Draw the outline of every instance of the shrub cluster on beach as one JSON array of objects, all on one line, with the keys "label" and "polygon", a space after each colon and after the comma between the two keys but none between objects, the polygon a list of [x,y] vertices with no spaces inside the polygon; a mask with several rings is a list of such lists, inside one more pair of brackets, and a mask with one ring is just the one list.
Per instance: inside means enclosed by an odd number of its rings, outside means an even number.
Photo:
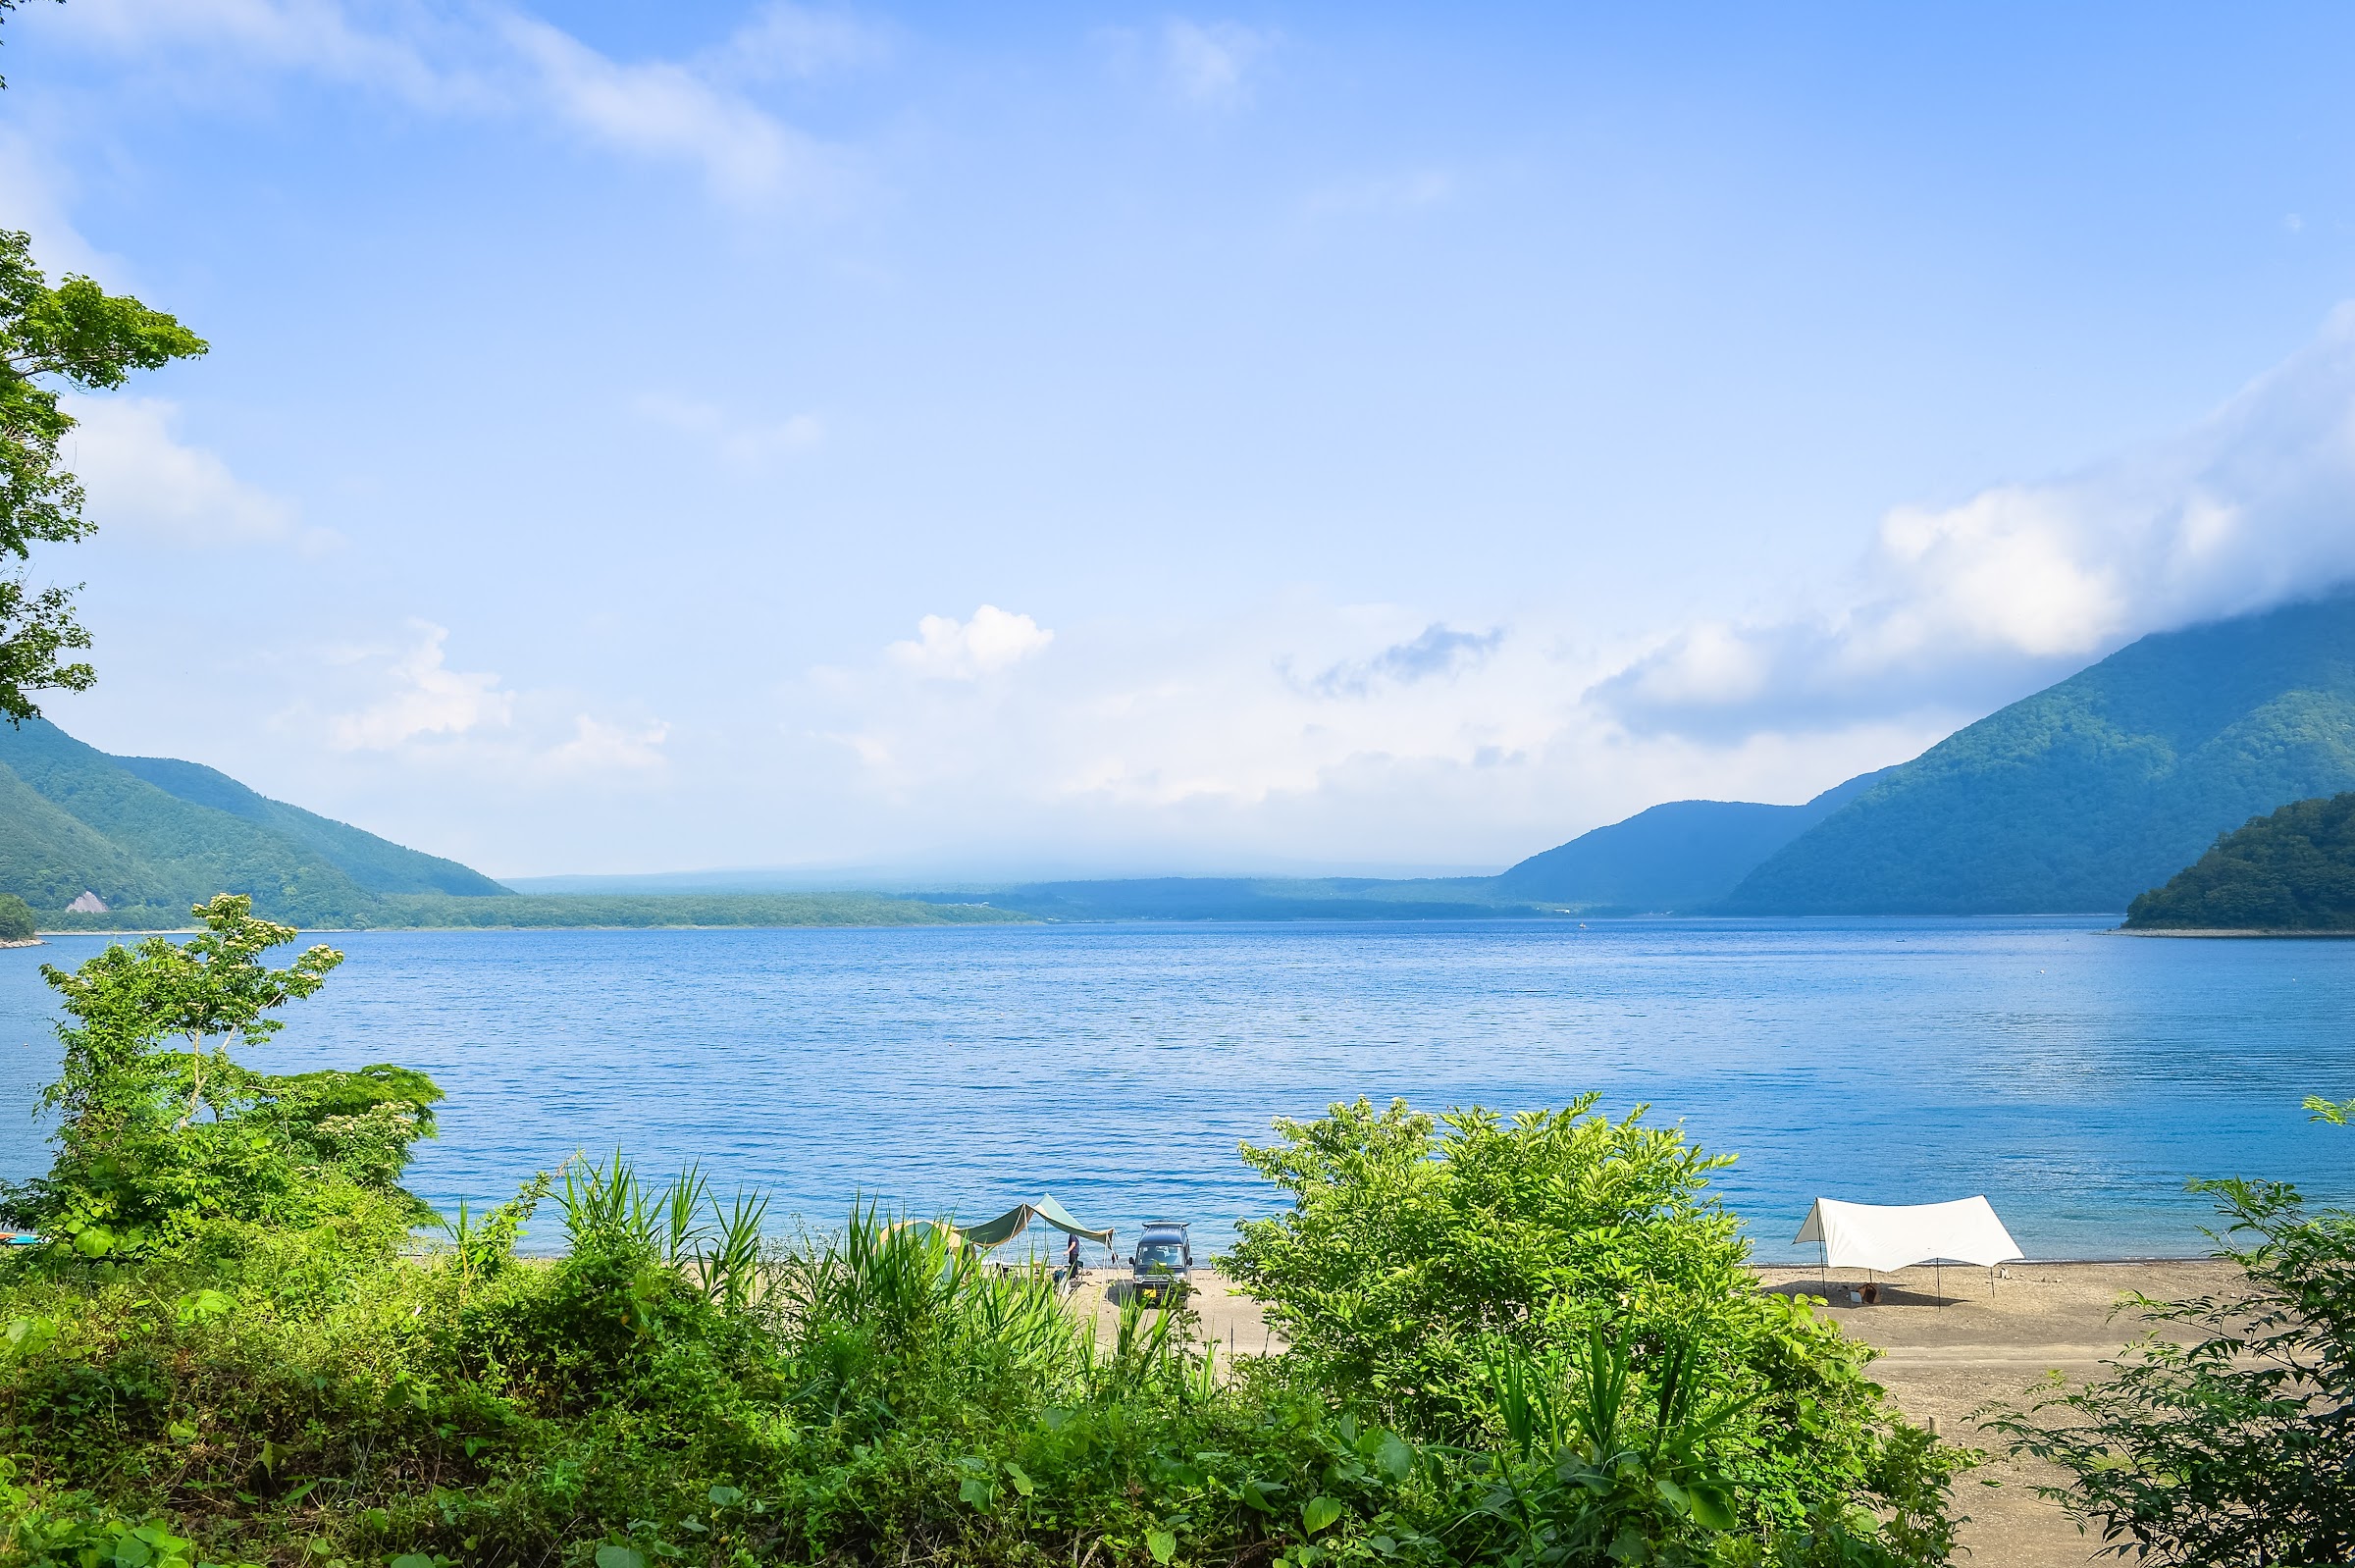
[{"label": "shrub cluster on beach", "polygon": [[[1177,1309],[1128,1304],[1101,1336],[1040,1273],[988,1270],[941,1228],[856,1211],[837,1235],[765,1243],[759,1196],[718,1197],[697,1172],[650,1184],[621,1156],[541,1176],[497,1209],[435,1224],[397,1182],[440,1091],[398,1067],[275,1077],[233,1058],[229,1045],[266,1043],[282,1005],[316,990],[338,959],[320,947],[274,970],[262,956],[293,936],[228,897],[203,908],[198,939],[113,950],[66,976],[57,1157],[47,1176],[8,1191],[11,1219],[44,1237],[0,1264],[0,1558],[16,1563],[151,1568],[265,1562],[330,1568],[525,1563],[600,1568],[775,1562],[1174,1564],[1909,1564],[1944,1561],[1953,1543],[1948,1486],[1963,1457],[1903,1422],[1868,1379],[1864,1351],[1796,1302],[1755,1288],[1733,1222],[1706,1189],[1717,1164],[1673,1131],[1597,1114],[1592,1099],[1514,1121],[1346,1105],[1244,1154],[1291,1200],[1288,1212],[1246,1228],[1226,1267],[1269,1307],[1290,1347],[1230,1360]],[[549,1260],[517,1257],[516,1236],[540,1208],[559,1210],[567,1248]]]}]

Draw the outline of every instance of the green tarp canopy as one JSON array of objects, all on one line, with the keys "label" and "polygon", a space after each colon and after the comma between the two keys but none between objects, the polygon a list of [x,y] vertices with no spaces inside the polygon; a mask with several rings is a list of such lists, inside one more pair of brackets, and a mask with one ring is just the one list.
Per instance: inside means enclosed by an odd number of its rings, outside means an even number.
[{"label": "green tarp canopy", "polygon": [[1050,1196],[1043,1196],[1034,1203],[1022,1203],[990,1221],[960,1228],[965,1241],[983,1249],[994,1247],[1025,1231],[1034,1218],[1072,1235],[1109,1245],[1114,1232],[1112,1228],[1092,1229],[1080,1224]]}]

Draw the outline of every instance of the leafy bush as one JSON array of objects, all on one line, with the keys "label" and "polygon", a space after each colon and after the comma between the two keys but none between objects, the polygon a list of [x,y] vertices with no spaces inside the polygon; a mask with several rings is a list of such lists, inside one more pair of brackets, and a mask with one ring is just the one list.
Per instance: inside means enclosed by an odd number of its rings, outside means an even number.
[{"label": "leafy bush", "polygon": [[0,1206],[11,1220],[92,1258],[184,1243],[213,1222],[304,1226],[391,1211],[398,1220],[382,1238],[389,1247],[424,1212],[395,1185],[415,1140],[434,1131],[432,1107],[442,1093],[424,1074],[392,1066],[274,1077],[232,1059],[229,1046],[262,1046],[284,1026],[272,1012],[316,990],[342,956],[324,945],[309,949],[285,970],[266,967],[260,955],[294,940],[294,930],[255,918],[244,897],[225,895],[193,911],[205,929],[185,944],[155,936],[133,949],[114,945],[71,974],[44,967],[71,1021],[61,1027],[63,1071],[43,1099],[60,1117],[57,1157],[48,1176],[7,1190]]},{"label": "leafy bush", "polygon": [[[2234,1179],[2192,1183],[2215,1196],[2226,1225],[2221,1254],[2239,1266],[2246,1283],[2236,1292],[2176,1302],[2131,1296],[2127,1305],[2158,1320],[2158,1326],[2103,1380],[2074,1388],[2058,1378],[2024,1410],[2004,1407],[1986,1426],[2011,1437],[2013,1449],[2067,1469],[2071,1484],[2046,1490],[2120,1553],[2162,1564],[2224,1568],[2355,1561],[2355,1214],[2335,1209],[2311,1214],[2294,1188],[2284,1183]],[[2355,1107],[2309,1100],[2318,1120],[2344,1123]]]},{"label": "leafy bush", "polygon": [[33,913],[24,899],[14,894],[0,893],[0,942],[22,942],[33,939],[38,932]]},{"label": "leafy bush", "polygon": [[1225,1271],[1268,1305],[1307,1374],[1324,1386],[1360,1390],[1385,1418],[1449,1442],[1492,1443],[1507,1419],[1493,1388],[1499,1359],[1534,1354],[1560,1385],[1563,1368],[1606,1333],[1641,1384],[1684,1391],[1718,1408],[1704,1454],[1755,1526],[1790,1529],[1859,1494],[1899,1495],[1945,1482],[1944,1460],[1900,1439],[1904,1429],[1862,1371],[1868,1352],[1796,1301],[1757,1290],[1735,1217],[1706,1192],[1708,1174],[1730,1162],[1692,1146],[1678,1129],[1645,1126],[1641,1109],[1618,1121],[1596,1114],[1591,1093],[1558,1112],[1524,1114],[1508,1124],[1482,1110],[1454,1112],[1438,1122],[1397,1102],[1379,1114],[1363,1099],[1313,1123],[1278,1122],[1282,1146],[1244,1149],[1245,1160],[1293,1196],[1290,1213],[1246,1225]]}]

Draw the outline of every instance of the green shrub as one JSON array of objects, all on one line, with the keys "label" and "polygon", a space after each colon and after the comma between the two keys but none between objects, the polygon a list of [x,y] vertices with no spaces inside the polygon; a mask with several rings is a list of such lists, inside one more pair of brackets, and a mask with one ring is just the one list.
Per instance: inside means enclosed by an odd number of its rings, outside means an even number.
[{"label": "green shrub", "polygon": [[366,1194],[397,1200],[406,1209],[381,1240],[391,1246],[424,1211],[395,1185],[415,1139],[432,1134],[439,1088],[420,1072],[390,1066],[281,1076],[257,1072],[230,1055],[230,1046],[262,1046],[284,1026],[275,1010],[315,992],[342,955],[315,946],[285,969],[267,968],[260,956],[296,938],[293,929],[257,919],[243,896],[225,895],[193,911],[205,929],[184,944],[155,936],[133,948],[114,945],[71,973],[43,967],[71,1020],[60,1026],[63,1068],[43,1102],[59,1114],[56,1159],[48,1176],[5,1190],[0,1205],[7,1218],[92,1258],[183,1245],[218,1220],[304,1228],[375,1209]]},{"label": "green shrub", "polygon": [[1521,1115],[1508,1124],[1477,1108],[1435,1121],[1397,1102],[1379,1114],[1363,1099],[1314,1123],[1278,1122],[1282,1146],[1244,1149],[1244,1159],[1292,1196],[1290,1212],[1246,1226],[1224,1270],[1270,1308],[1305,1374],[1324,1386],[1359,1390],[1381,1416],[1443,1442],[1492,1444],[1503,1435],[1492,1371],[1502,1357],[1532,1356],[1558,1370],[1605,1333],[1656,1396],[1674,1372],[1693,1396],[1722,1410],[1704,1451],[1755,1528],[1788,1530],[1861,1497],[1942,1490],[1948,1461],[1901,1438],[1906,1429],[1862,1372],[1868,1352],[1796,1300],[1758,1291],[1736,1220],[1707,1190],[1708,1174],[1729,1162],[1691,1145],[1678,1129],[1645,1126],[1641,1109],[1618,1121],[1596,1114],[1590,1094],[1561,1111]]},{"label": "green shrub", "polygon": [[22,942],[33,939],[38,932],[33,913],[25,900],[14,894],[0,893],[0,942]]},{"label": "green shrub", "polygon": [[[2235,1291],[2174,1302],[2132,1296],[2127,1303],[2160,1325],[2102,1380],[2074,1387],[2058,1377],[2024,1410],[2001,1405],[1986,1426],[2011,1437],[2013,1450],[2061,1467],[2072,1477],[2067,1487],[2046,1489],[2117,1552],[2154,1563],[2232,1567],[2355,1561],[2355,1212],[2309,1210],[2293,1186],[2234,1179],[2191,1184],[2216,1196],[2225,1226],[2221,1254],[2239,1266],[2244,1283]],[[2355,1107],[2308,1100],[2317,1120],[2345,1123]]]}]

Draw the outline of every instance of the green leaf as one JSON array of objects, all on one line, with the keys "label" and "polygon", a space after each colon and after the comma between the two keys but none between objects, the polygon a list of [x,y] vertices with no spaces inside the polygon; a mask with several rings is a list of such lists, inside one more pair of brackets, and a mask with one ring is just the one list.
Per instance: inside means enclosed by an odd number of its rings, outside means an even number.
[{"label": "green leaf", "polygon": [[1268,1513],[1274,1511],[1269,1492],[1282,1490],[1282,1484],[1262,1482],[1256,1479],[1247,1479],[1238,1486],[1238,1495],[1244,1504],[1259,1512]]},{"label": "green leaf", "polygon": [[1012,1460],[1006,1460],[1004,1466],[1017,1491],[1025,1498],[1034,1494],[1035,1486],[1032,1480],[1020,1466]]},{"label": "green leaf", "polygon": [[1721,1488],[1707,1484],[1698,1484],[1686,1490],[1692,1516],[1696,1522],[1710,1530],[1729,1531],[1736,1529],[1739,1521],[1730,1497]]},{"label": "green leaf", "polygon": [[961,1500],[979,1510],[987,1511],[994,1500],[996,1488],[990,1481],[977,1477],[968,1477],[960,1484],[959,1494]]},{"label": "green leaf", "polygon": [[1344,1510],[1342,1504],[1333,1497],[1321,1495],[1304,1502],[1302,1509],[1303,1524],[1308,1534],[1314,1535],[1326,1529],[1338,1519]]},{"label": "green leaf", "polygon": [[1412,1474],[1416,1458],[1412,1447],[1394,1434],[1386,1434],[1376,1452],[1375,1458],[1381,1470],[1393,1481],[1402,1481]]},{"label": "green leaf", "polygon": [[707,1499],[712,1506],[718,1508],[727,1508],[737,1506],[743,1502],[745,1494],[739,1488],[724,1486],[712,1486],[707,1491]]},{"label": "green leaf", "polygon": [[29,1357],[40,1352],[57,1336],[58,1325],[47,1317],[33,1317],[11,1321],[5,1331],[5,1339],[12,1351],[20,1357]]},{"label": "green leaf", "polygon": [[413,1552],[392,1557],[388,1568],[434,1568],[434,1558],[426,1554]]},{"label": "green leaf", "polygon": [[145,1568],[154,1555],[149,1545],[132,1535],[126,1535],[116,1542],[113,1550],[113,1561],[120,1568]]},{"label": "green leaf", "polygon": [[234,1297],[216,1288],[207,1287],[180,1296],[175,1304],[177,1321],[183,1326],[203,1322],[230,1315],[236,1311],[237,1304]]},{"label": "green leaf", "polygon": [[[595,1555],[596,1568],[646,1568],[645,1559],[640,1552],[629,1546],[617,1544],[605,1544],[599,1547]],[[395,1563],[392,1568],[403,1568],[402,1564]]]},{"label": "green leaf", "polygon": [[1174,1533],[1165,1529],[1150,1529],[1146,1534],[1146,1547],[1156,1563],[1168,1565],[1173,1559],[1176,1548],[1176,1539]]}]

